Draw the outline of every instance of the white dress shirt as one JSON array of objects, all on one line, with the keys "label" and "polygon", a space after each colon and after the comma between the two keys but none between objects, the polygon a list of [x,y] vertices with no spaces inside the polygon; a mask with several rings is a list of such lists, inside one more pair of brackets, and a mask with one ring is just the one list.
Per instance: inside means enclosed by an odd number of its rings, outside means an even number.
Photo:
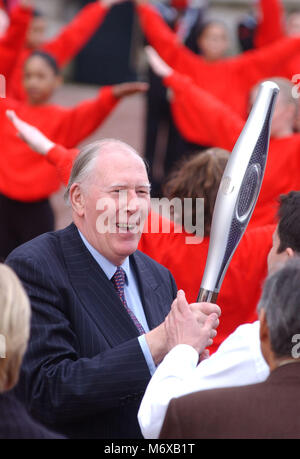
[{"label": "white dress shirt", "polygon": [[153,439],[158,438],[169,402],[173,398],[179,397],[192,392],[222,387],[237,386],[252,384],[264,381],[269,376],[269,368],[263,357],[260,347],[259,330],[259,320],[253,323],[241,325],[224,341],[212,356],[198,364],[199,357],[197,351],[191,346],[182,344],[175,347],[168,353],[153,375],[148,385],[138,412],[138,420],[143,434],[145,438]]}]

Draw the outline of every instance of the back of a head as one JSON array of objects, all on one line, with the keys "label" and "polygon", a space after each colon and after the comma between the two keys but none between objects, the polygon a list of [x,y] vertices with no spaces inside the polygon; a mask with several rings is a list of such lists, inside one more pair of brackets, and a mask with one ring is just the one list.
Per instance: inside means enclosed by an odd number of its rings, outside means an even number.
[{"label": "back of a head", "polygon": [[21,283],[15,273],[6,265],[0,264],[0,334],[5,353],[0,357],[0,393],[12,388],[16,383],[18,379],[20,367],[27,345],[30,329],[30,305],[29,300]]},{"label": "back of a head", "polygon": [[285,249],[290,248],[295,252],[300,254],[300,191],[292,191],[285,195],[281,195],[279,199],[280,203],[278,213],[278,233],[280,244],[278,249],[278,253],[282,253]]},{"label": "back of a head", "polygon": [[271,349],[277,358],[285,357],[292,358],[292,349],[295,344],[293,337],[299,333],[300,327],[300,257],[294,257],[285,263],[283,266],[268,277],[265,283],[261,299],[258,306],[258,312],[262,309],[265,311],[266,319],[268,325]]},{"label": "back of a head", "polygon": [[249,107],[248,105],[249,113],[255,101],[261,84],[266,81],[270,81],[276,84],[279,88],[279,94],[276,101],[271,125],[271,139],[278,139],[293,136],[294,134],[297,120],[298,106],[298,102],[294,95],[294,88],[292,82],[286,78],[278,77],[273,77],[266,80],[261,81],[254,86],[250,92],[249,99]]},{"label": "back of a head", "polygon": [[251,14],[247,14],[243,16],[237,26],[237,35],[240,47],[241,47],[242,51],[247,51],[254,48],[254,40],[257,27],[257,21],[255,17]]},{"label": "back of a head", "polygon": [[296,108],[297,106],[297,101],[296,101],[294,96],[293,95],[293,86],[292,82],[288,79],[283,77],[274,77],[269,79],[269,81],[273,81],[276,85],[277,84],[280,90],[279,95],[279,97],[282,97],[286,104],[290,104],[295,105]]},{"label": "back of a head", "polygon": [[288,79],[283,77],[278,77],[274,76],[274,77],[263,80],[258,83],[252,88],[251,93],[251,99],[253,103],[253,101],[261,84],[262,83],[266,81],[271,81],[276,84],[279,88],[279,94],[278,99],[280,100],[285,104],[290,105],[288,104],[294,105],[297,109],[297,102],[295,98],[293,96],[293,86],[292,82]]},{"label": "back of a head", "polygon": [[[170,176],[164,188],[164,194],[168,199],[179,198],[184,202],[184,198],[192,198],[193,202],[192,211],[192,219],[194,225],[196,221],[196,198],[204,198],[204,235],[208,236],[210,232],[212,218],[215,202],[219,187],[229,156],[229,152],[219,148],[210,148],[194,155],[190,158],[184,160],[177,164]],[[184,221],[176,223],[184,225]]]}]

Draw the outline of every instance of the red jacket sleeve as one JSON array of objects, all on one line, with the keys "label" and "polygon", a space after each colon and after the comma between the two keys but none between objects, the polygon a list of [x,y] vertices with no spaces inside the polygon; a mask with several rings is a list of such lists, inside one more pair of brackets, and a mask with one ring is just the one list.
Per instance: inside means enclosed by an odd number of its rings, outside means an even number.
[{"label": "red jacket sleeve", "polygon": [[143,31],[150,45],[155,48],[162,59],[179,72],[189,75],[193,78],[196,71],[201,74],[201,70],[206,71],[209,65],[202,57],[194,53],[182,44],[176,34],[172,30],[164,21],[154,7],[143,4],[142,5],[138,5],[137,10]]},{"label": "red jacket sleeve", "polygon": [[[248,51],[239,55],[212,62],[208,62],[182,45],[154,8],[146,5],[139,5],[137,9],[142,28],[148,41],[156,50],[165,62],[175,70],[190,77],[195,83],[225,102],[239,113],[244,113],[244,100],[251,88],[261,80],[275,76],[288,76],[284,69],[287,63],[299,53],[300,43],[300,37],[294,37],[284,38],[261,49]],[[233,91],[228,90],[232,87]]]},{"label": "red jacket sleeve", "polygon": [[284,37],[285,35],[283,20],[284,15],[281,0],[260,0],[258,10],[258,25],[254,40],[255,47],[258,48],[265,46],[275,41]]},{"label": "red jacket sleeve", "polygon": [[67,148],[72,148],[77,145],[97,129],[99,126],[107,117],[115,107],[119,100],[114,96],[112,86],[104,86],[99,92],[96,98],[83,102],[71,109],[65,109],[62,118],[62,136],[59,143],[61,143]]},{"label": "red jacket sleeve", "polygon": [[9,77],[10,73],[14,66],[18,55],[24,45],[25,40],[27,31],[32,15],[32,10],[28,8],[15,7],[11,15],[10,21],[10,25],[4,37],[0,41],[0,73],[4,75],[7,79]]},{"label": "red jacket sleeve", "polygon": [[164,84],[172,89],[171,104],[172,112],[175,121],[182,135],[189,141],[203,145],[220,147],[231,151],[244,125],[244,121],[240,116],[235,114],[232,110],[216,98],[193,83],[190,78],[173,71],[170,76],[164,79]]},{"label": "red jacket sleeve", "polygon": [[239,77],[241,84],[245,91],[250,91],[251,88],[260,81],[267,78],[271,78],[275,76],[279,76],[288,77],[285,68],[292,59],[299,54],[300,44],[300,37],[288,37],[277,41],[274,43],[257,50],[253,50],[243,53],[232,61],[232,69]]},{"label": "red jacket sleeve", "polygon": [[46,158],[50,163],[56,167],[59,175],[64,185],[67,185],[69,180],[72,167],[73,163],[75,159],[79,153],[79,149],[67,149],[60,145],[56,145],[47,153]]},{"label": "red jacket sleeve", "polygon": [[89,4],[80,10],[80,11],[72,21],[65,27],[63,29],[56,38],[44,44],[43,49],[55,57],[59,66],[64,66],[80,51],[92,36],[103,21],[108,9],[102,5],[99,1],[94,1],[93,3]]}]

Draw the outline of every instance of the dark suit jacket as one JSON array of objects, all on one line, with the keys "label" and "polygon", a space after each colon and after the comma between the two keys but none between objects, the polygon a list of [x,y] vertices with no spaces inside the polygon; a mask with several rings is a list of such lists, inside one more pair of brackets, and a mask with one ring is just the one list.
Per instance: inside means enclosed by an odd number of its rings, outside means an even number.
[{"label": "dark suit jacket", "polygon": [[64,437],[48,430],[33,420],[28,414],[20,402],[14,397],[12,392],[0,394],[0,411],[1,415],[0,420],[0,439],[60,439]]},{"label": "dark suit jacket", "polygon": [[[123,306],[112,284],[84,245],[74,224],[63,230],[44,234],[14,250],[6,261],[18,274],[30,298],[33,311],[30,342],[24,361],[17,391],[33,416],[54,430],[62,433],[69,437],[92,438],[139,438],[141,435],[137,420],[138,407],[150,377],[150,373],[138,340],[138,332]],[[164,319],[176,294],[176,285],[169,271],[137,250],[131,257],[136,272],[145,313],[150,329],[159,325]]]},{"label": "dark suit jacket", "polygon": [[186,438],[191,439],[250,438],[269,439],[300,438],[300,364],[292,363],[277,368],[273,370],[267,380],[262,383],[239,387],[200,391],[175,399],[170,402],[164,423],[159,438],[168,439],[179,439]]}]

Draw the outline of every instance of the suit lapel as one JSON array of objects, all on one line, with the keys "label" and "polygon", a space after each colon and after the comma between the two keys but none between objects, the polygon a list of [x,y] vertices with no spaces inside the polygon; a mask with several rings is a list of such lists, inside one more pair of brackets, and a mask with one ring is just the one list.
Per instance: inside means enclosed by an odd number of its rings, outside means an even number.
[{"label": "suit lapel", "polygon": [[129,258],[132,260],[132,264],[135,270],[138,282],[146,319],[150,329],[152,329],[159,325],[164,319],[167,314],[170,304],[166,305],[163,302],[164,295],[161,295],[163,286],[163,282],[158,282],[155,278],[152,272],[147,265],[143,256],[138,250]]},{"label": "suit lapel", "polygon": [[140,335],[125,309],[113,285],[83,243],[75,225],[71,224],[67,229],[61,232],[61,245],[66,265],[70,280],[80,302],[111,346],[115,346]]},{"label": "suit lapel", "polygon": [[[83,243],[75,225],[72,224],[60,233],[61,246],[65,261],[70,281],[82,306],[90,316],[108,342],[112,347],[139,336],[139,333],[125,309],[113,285]],[[150,329],[159,325],[164,319],[170,306],[163,304],[162,283],[158,283],[145,261],[142,254],[137,251],[130,258],[137,277],[142,302],[147,322]]]}]

